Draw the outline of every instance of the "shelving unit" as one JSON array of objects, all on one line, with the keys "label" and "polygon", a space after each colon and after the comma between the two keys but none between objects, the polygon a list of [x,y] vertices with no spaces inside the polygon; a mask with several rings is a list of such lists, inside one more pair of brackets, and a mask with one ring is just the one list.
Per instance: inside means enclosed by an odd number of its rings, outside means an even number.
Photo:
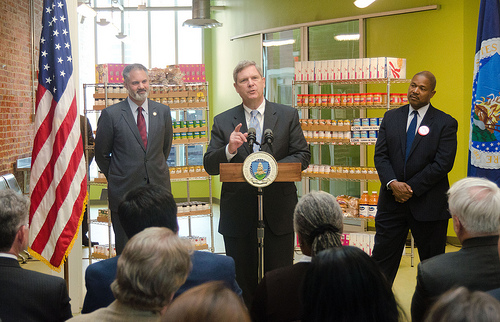
[{"label": "shelving unit", "polygon": [[[348,138],[305,137],[310,145],[319,146],[319,155],[321,160],[321,148],[333,145],[359,146],[360,150],[360,166],[346,169],[344,164],[328,164],[338,169],[334,172],[316,172],[312,173],[307,171],[303,172],[303,177],[307,180],[313,179],[326,180],[339,180],[355,182],[359,182],[361,186],[360,190],[364,190],[367,181],[379,181],[378,174],[373,169],[367,168],[366,155],[366,146],[376,144],[376,137],[356,138],[351,137],[351,131],[378,131],[380,126],[368,126],[352,125],[352,119],[348,125],[311,124],[311,110],[320,110],[316,115],[321,115],[321,110],[334,110],[355,109],[360,110],[360,117],[365,116],[368,109],[382,109],[387,110],[400,107],[403,104],[391,104],[390,100],[391,84],[400,83],[409,83],[408,79],[396,79],[385,78],[381,79],[332,80],[325,81],[292,81],[292,92],[294,99],[294,107],[300,111],[302,119],[308,119],[308,122],[303,122],[302,127],[303,131],[324,131],[333,132],[337,131],[350,134]],[[307,106],[298,106],[297,101],[297,88],[300,87],[302,93],[309,91],[308,85],[313,85],[312,91],[317,95],[323,95],[322,89],[332,93],[337,85],[367,85],[369,84],[386,84],[386,102],[382,104],[347,105],[342,103],[338,104],[317,104],[317,102],[311,106],[308,101]],[[359,226],[359,230],[365,230],[367,221],[373,219],[365,218],[346,218],[346,225]],[[309,181],[305,186],[305,192],[309,192]],[[360,86],[360,90],[364,92],[364,87]],[[326,89],[324,85],[329,85]]]},{"label": "shelving unit", "polygon": [[[171,182],[186,182],[187,204],[195,204],[190,195],[190,182],[202,180],[209,182],[209,209],[178,213],[179,218],[184,217],[188,218],[189,233],[187,237],[192,237],[191,222],[192,217],[205,216],[209,217],[211,244],[195,245],[195,249],[214,251],[213,206],[211,183],[211,177],[204,170],[202,165],[196,166],[189,166],[188,146],[203,146],[204,151],[209,141],[208,132],[209,127],[208,120],[209,111],[208,100],[208,83],[190,83],[183,85],[170,85],[150,84],[150,94],[148,98],[169,106],[172,111],[184,122],[177,127],[173,119],[173,129],[174,139],[171,145],[183,148],[184,158],[177,158],[176,163],[180,162],[182,166],[170,167]],[[84,104],[85,116],[94,114],[97,119],[103,109],[120,101],[127,98],[128,94],[122,84],[84,84]],[[204,117],[201,123],[188,124],[188,111],[199,110],[203,111]],[[88,181],[88,190],[93,185],[106,185],[106,178],[95,178]],[[103,223],[93,220],[89,217],[89,240],[91,235],[91,228],[92,224],[102,225]],[[102,258],[102,256],[93,256],[90,249],[89,254],[89,262],[94,258]],[[109,241],[111,241],[111,218],[108,223],[109,231]],[[86,142],[85,149],[90,150],[94,148]]]}]

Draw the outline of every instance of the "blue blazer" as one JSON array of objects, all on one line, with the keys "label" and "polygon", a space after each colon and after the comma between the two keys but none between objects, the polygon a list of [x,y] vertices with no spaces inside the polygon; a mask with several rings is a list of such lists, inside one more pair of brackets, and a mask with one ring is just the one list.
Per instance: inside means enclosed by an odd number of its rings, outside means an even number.
[{"label": "blue blazer", "polygon": [[[224,281],[230,289],[240,296],[242,292],[235,279],[235,266],[234,261],[231,257],[200,251],[195,251],[191,257],[192,263],[192,269],[186,281],[175,294],[174,298],[191,288],[209,281]],[[107,306],[113,302],[115,298],[110,288],[111,283],[115,280],[117,268],[117,263],[119,256],[98,262],[88,266],[85,273],[85,280],[87,291],[82,309],[82,313],[89,313]]]}]

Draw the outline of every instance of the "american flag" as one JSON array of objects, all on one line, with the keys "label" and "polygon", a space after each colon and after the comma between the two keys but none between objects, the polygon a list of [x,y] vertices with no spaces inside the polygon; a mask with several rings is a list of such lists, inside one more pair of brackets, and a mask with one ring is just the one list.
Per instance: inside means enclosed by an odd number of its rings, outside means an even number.
[{"label": "american flag", "polygon": [[53,269],[59,271],[75,241],[87,199],[86,168],[80,131],[79,114],[77,109],[75,91],[70,38],[65,0],[44,0],[43,5],[42,30],[40,41],[38,84],[36,99],[35,128],[35,135],[32,154],[32,163],[30,185],[31,189],[30,226],[30,252]]}]

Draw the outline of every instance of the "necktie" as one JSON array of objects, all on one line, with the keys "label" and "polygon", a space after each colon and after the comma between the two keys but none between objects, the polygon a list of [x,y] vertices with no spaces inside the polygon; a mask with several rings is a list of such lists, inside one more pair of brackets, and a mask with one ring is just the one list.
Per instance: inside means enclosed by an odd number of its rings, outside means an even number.
[{"label": "necktie", "polygon": [[412,111],[413,118],[411,122],[407,131],[406,144],[405,162],[405,164],[407,160],[410,152],[413,141],[414,141],[417,123],[418,116],[418,112],[416,111]]},{"label": "necktie", "polygon": [[[251,113],[251,118],[249,128],[254,128],[256,131],[256,141],[261,144],[261,140],[262,132],[260,128],[260,124],[257,116],[261,113],[260,112],[256,110],[252,110]],[[253,148],[254,152],[258,152],[259,150],[259,145],[255,144],[254,143]]]},{"label": "necktie", "polygon": [[140,134],[144,144],[144,147],[147,148],[147,135],[145,119],[142,113],[142,107],[138,107],[137,112],[138,112],[137,119],[137,124],[139,131]]}]

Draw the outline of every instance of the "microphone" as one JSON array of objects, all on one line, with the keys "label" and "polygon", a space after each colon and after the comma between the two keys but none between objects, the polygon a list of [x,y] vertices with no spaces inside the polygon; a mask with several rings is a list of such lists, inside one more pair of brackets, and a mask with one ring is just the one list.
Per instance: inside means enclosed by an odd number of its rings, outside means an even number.
[{"label": "microphone", "polygon": [[249,128],[248,131],[247,141],[249,145],[251,151],[253,151],[253,145],[255,144],[256,140],[256,132],[255,128]]},{"label": "microphone", "polygon": [[268,143],[266,144],[271,145],[273,143],[274,139],[273,133],[271,129],[266,129],[264,132],[264,143]]}]

